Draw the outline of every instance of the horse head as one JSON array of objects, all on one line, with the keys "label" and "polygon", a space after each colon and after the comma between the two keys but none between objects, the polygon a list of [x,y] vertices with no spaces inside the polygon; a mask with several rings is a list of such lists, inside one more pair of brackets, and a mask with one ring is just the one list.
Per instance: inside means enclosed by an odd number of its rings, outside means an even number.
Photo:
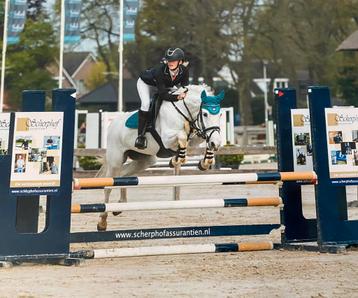
[{"label": "horse head", "polygon": [[208,95],[204,89],[201,93],[201,110],[199,119],[200,127],[205,136],[207,143],[208,148],[215,151],[219,148],[221,144],[220,127],[220,104],[223,99],[225,94],[223,90],[217,95]]}]

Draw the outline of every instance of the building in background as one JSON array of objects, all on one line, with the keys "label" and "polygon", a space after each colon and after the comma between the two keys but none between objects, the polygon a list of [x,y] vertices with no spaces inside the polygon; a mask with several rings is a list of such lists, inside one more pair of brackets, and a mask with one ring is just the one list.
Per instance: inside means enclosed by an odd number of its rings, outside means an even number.
[{"label": "building in background", "polygon": [[[69,52],[64,54],[63,79],[63,88],[75,88],[80,96],[88,93],[90,91],[86,89],[85,82],[86,78],[90,72],[93,66],[97,63],[97,59],[92,52]],[[58,70],[59,66],[57,64],[52,66],[48,69],[54,76],[54,80],[58,80]]]},{"label": "building in background", "polygon": [[[111,83],[106,83],[85,95],[78,98],[78,109],[88,110],[90,112],[95,112],[101,109],[104,111],[117,111],[118,97],[118,85]],[[140,108],[140,100],[138,95],[136,86],[137,80],[130,78],[124,78],[123,85],[124,111],[132,111]]]},{"label": "building in background", "polygon": [[[92,52],[82,51],[84,52],[69,52],[64,54],[63,83],[63,88],[73,88],[77,90],[78,108],[88,110],[92,113],[101,109],[104,111],[117,111],[118,97],[118,82],[110,83],[106,83],[93,90],[88,90],[86,87],[85,82],[93,67],[98,63],[96,58]],[[132,78],[129,72],[125,68],[123,72],[124,77],[123,86],[123,94],[125,111],[136,110],[140,105],[140,100],[137,93],[136,80]],[[54,65],[48,70],[54,75],[54,79],[58,81],[58,65]]]}]

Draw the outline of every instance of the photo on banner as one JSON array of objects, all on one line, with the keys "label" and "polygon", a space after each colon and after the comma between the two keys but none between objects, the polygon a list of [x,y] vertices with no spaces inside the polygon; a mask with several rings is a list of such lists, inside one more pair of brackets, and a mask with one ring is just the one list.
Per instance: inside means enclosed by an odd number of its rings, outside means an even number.
[{"label": "photo on banner", "polygon": [[310,124],[309,109],[295,109],[291,111],[292,135],[293,156],[294,162],[294,171],[312,171],[313,169],[312,150],[312,146],[310,134]]},{"label": "photo on banner", "polygon": [[325,108],[326,118],[327,142],[329,162],[330,178],[333,179],[341,179],[358,178],[358,108],[339,107],[335,108]]},{"label": "photo on banner", "polygon": [[33,112],[20,113],[15,113],[15,125],[13,145],[13,152],[11,170],[11,180],[10,185],[14,192],[21,194],[31,193],[44,194],[47,192],[51,193],[55,192],[52,188],[59,188],[60,184],[62,144],[63,122],[63,112]]}]

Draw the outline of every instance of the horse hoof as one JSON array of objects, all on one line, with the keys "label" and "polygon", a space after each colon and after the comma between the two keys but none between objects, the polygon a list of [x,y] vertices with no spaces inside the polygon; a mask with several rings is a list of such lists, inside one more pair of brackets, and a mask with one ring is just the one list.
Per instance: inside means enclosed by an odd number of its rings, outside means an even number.
[{"label": "horse hoof", "polygon": [[107,227],[107,224],[105,224],[103,225],[98,223],[97,226],[97,231],[101,232],[102,231],[106,231]]},{"label": "horse hoof", "polygon": [[173,163],[172,159],[170,159],[169,162],[169,166],[170,168],[174,168],[175,166]]},{"label": "horse hoof", "polygon": [[200,160],[198,164],[198,169],[202,171],[206,171],[207,169],[208,168],[204,168],[202,165],[202,163]]},{"label": "horse hoof", "polygon": [[116,216],[120,215],[122,212],[120,211],[118,212],[112,212],[113,215]]}]

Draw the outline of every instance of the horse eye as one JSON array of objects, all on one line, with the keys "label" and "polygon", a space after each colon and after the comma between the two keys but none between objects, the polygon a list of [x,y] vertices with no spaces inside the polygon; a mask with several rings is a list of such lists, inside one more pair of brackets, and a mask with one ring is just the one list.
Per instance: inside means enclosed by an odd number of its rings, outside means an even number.
[{"label": "horse eye", "polygon": [[205,117],[209,116],[208,115],[208,113],[204,112],[203,115]]}]

